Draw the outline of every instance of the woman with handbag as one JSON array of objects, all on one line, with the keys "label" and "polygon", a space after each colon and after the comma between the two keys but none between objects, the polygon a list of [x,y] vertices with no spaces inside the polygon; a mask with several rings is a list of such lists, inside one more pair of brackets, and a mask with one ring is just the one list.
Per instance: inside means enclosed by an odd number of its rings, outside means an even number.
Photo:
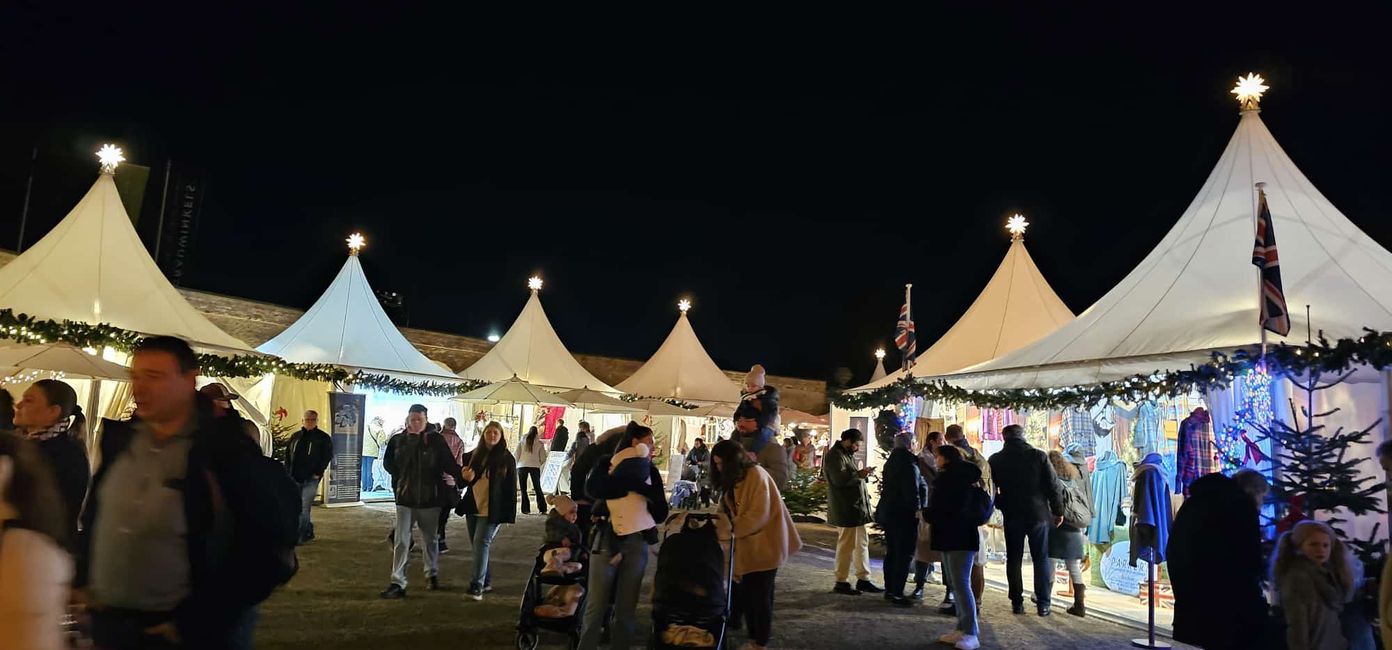
[{"label": "woman with handbag", "polygon": [[942,552],[945,574],[955,593],[957,624],[955,629],[939,638],[939,642],[952,645],[960,650],[975,650],[979,648],[977,610],[976,602],[971,586],[971,577],[976,555],[980,547],[978,528],[988,520],[993,510],[990,497],[981,486],[982,473],[976,465],[965,460],[960,450],[945,444],[935,451],[939,473],[933,482],[925,516],[932,529],[931,543],[933,550]]}]

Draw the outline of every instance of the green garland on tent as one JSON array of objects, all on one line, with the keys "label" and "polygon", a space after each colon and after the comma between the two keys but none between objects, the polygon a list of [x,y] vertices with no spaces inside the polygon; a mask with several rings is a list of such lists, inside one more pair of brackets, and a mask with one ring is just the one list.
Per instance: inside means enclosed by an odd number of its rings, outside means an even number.
[{"label": "green garland on tent", "polygon": [[[1167,397],[1228,386],[1234,378],[1250,370],[1260,357],[1256,348],[1242,348],[1229,355],[1215,352],[1211,361],[1188,369],[1133,376],[1124,379],[1096,384],[1061,387],[969,390],[950,385],[946,380],[920,381],[910,374],[890,385],[864,392],[834,392],[828,395],[831,403],[839,408],[854,410],[891,407],[914,397],[993,408],[1007,408],[1017,410],[1056,409],[1093,404],[1103,400],[1133,402],[1146,397]],[[1307,371],[1326,373],[1344,372],[1355,365],[1368,365],[1379,370],[1392,366],[1392,332],[1366,331],[1365,337],[1340,339],[1331,343],[1321,335],[1318,341],[1302,346],[1280,344],[1268,348],[1266,362],[1270,371],[1302,374]]]},{"label": "green garland on tent", "polygon": [[632,394],[622,394],[619,399],[626,402],[635,402],[641,400],[649,400],[660,401],[676,407],[691,410],[698,408],[698,405],[674,398],[670,398],[643,396]]},{"label": "green garland on tent", "polygon": [[[459,383],[430,381],[412,382],[393,378],[387,375],[353,372],[335,365],[293,363],[274,356],[252,355],[225,356],[199,353],[198,358],[201,373],[208,376],[228,378],[247,378],[271,374],[303,380],[346,383],[379,391],[401,394],[449,397],[482,386],[487,382],[461,379]],[[103,323],[96,324],[67,320],[60,321],[44,320],[6,308],[0,308],[0,338],[34,344],[57,342],[81,348],[110,348],[129,353],[145,337],[141,334]]]}]

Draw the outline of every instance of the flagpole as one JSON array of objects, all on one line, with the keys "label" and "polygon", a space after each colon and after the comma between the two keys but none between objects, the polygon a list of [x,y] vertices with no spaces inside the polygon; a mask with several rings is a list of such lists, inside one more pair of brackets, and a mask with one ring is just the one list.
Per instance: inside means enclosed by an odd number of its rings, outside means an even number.
[{"label": "flagpole", "polygon": [[[1257,268],[1258,281],[1257,302],[1259,318],[1258,322],[1260,337],[1260,358],[1264,360],[1267,352],[1268,342],[1268,335],[1264,315],[1265,296],[1263,272],[1262,268]],[[1257,232],[1258,222],[1260,218],[1260,206],[1265,199],[1264,192],[1265,182],[1256,182],[1255,186],[1257,193],[1257,203],[1254,207],[1254,233]]]},{"label": "flagpole", "polygon": [[[911,296],[912,284],[906,284],[906,316],[909,323],[913,323],[911,304]],[[904,363],[904,367],[911,372],[914,362],[913,355],[910,353],[906,353],[906,357]],[[915,336],[916,339],[916,331]]]}]

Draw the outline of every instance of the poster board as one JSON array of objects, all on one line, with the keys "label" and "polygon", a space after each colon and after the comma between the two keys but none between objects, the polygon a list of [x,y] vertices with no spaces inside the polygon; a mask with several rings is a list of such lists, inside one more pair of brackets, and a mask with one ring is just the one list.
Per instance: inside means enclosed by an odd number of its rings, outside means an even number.
[{"label": "poster board", "polygon": [[559,481],[562,467],[565,463],[566,457],[566,452],[560,451],[549,451],[541,475],[541,489],[544,494],[551,494],[555,492]]},{"label": "poster board", "polygon": [[366,395],[336,392],[329,392],[331,420],[330,433],[333,451],[329,481],[325,495],[325,504],[329,506],[361,503],[362,445],[365,426],[365,409]]}]

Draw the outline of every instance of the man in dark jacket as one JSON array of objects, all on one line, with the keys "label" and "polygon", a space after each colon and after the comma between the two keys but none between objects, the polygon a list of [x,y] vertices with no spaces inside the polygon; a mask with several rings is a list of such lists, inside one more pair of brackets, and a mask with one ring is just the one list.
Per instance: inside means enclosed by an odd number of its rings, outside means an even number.
[{"label": "man in dark jacket", "polygon": [[903,593],[918,541],[918,522],[928,504],[928,487],[920,470],[918,460],[912,449],[914,441],[913,434],[901,432],[894,437],[894,447],[885,463],[880,498],[875,510],[875,520],[885,532],[886,555],[884,562],[885,598],[895,605],[902,607],[912,606],[914,602]]},{"label": "man in dark jacket", "polygon": [[[1234,479],[1215,472],[1200,478],[1190,485],[1191,496],[1184,502],[1173,523],[1165,555],[1174,592],[1174,638],[1185,643],[1216,650],[1235,650],[1275,647],[1262,637],[1268,621],[1266,601],[1262,593],[1263,566],[1258,505],[1266,494],[1249,495]],[[1257,474],[1255,478],[1262,486],[1266,482]]]},{"label": "man in dark jacket", "polygon": [[292,479],[299,485],[301,500],[300,529],[300,544],[306,543],[315,538],[314,529],[311,517],[311,510],[323,476],[333,457],[332,441],[329,435],[318,428],[318,412],[308,409],[304,414],[302,428],[292,435],[287,446],[286,467]]},{"label": "man in dark jacket", "polygon": [[438,590],[438,525],[441,509],[447,502],[445,491],[444,474],[454,478],[456,485],[466,485],[461,470],[445,440],[434,428],[428,428],[426,407],[417,403],[409,408],[405,431],[390,440],[383,458],[384,468],[392,476],[395,493],[395,519],[392,582],[380,597],[387,599],[405,598],[407,584],[406,571],[412,539],[412,526],[420,528],[424,547],[426,577],[431,590]]},{"label": "man in dark jacket", "polygon": [[569,432],[563,420],[558,420],[550,448],[551,452],[563,452],[567,451],[569,444]]},{"label": "man in dark jacket", "polygon": [[1062,522],[1062,502],[1053,469],[1045,453],[1030,446],[1024,438],[1023,428],[1019,425],[1008,425],[1002,432],[1004,443],[1002,450],[991,456],[989,462],[996,493],[996,507],[1002,512],[1007,550],[1007,574],[1012,611],[1018,615],[1024,612],[1023,601],[1022,566],[1024,542],[1028,539],[1034,574],[1034,586],[1038,615],[1047,617],[1051,612],[1050,592],[1053,581],[1053,566],[1048,553],[1048,532]]},{"label": "man in dark jacket", "polygon": [[[855,456],[864,440],[864,434],[856,429],[848,429],[841,434],[840,441],[830,447],[823,461],[823,473],[828,485],[827,524],[839,528],[835,562],[835,593],[856,596],[864,592],[881,594],[884,590],[870,582],[868,523],[873,520],[867,487],[870,469],[856,467]],[[853,563],[857,579],[855,587],[849,583]]]},{"label": "man in dark jacket", "polygon": [[212,402],[196,393],[197,359],[187,343],[169,336],[142,340],[132,355],[131,384],[137,414],[129,421],[105,421],[101,443],[101,459],[83,515],[83,529],[76,558],[75,600],[88,604],[92,617],[92,634],[99,648],[250,648],[255,626],[256,605],[270,594],[264,555],[268,539],[282,539],[289,548],[290,517],[279,518],[275,495],[291,501],[294,487],[280,474],[281,482],[267,481],[259,463],[268,462],[234,420],[214,418]]},{"label": "man in dark jacket", "polygon": [[758,465],[766,470],[781,492],[787,489],[791,476],[789,455],[784,447],[778,443],[775,429],[770,423],[771,417],[766,416],[757,410],[755,401],[743,401],[737,408],[734,418],[736,425],[733,438],[745,448]]}]

